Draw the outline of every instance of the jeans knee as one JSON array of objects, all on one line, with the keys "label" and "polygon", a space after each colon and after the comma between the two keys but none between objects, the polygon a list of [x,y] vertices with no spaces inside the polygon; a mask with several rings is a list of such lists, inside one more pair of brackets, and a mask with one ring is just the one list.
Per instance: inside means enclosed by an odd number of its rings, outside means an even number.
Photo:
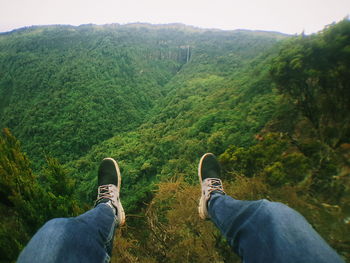
[{"label": "jeans knee", "polygon": [[282,217],[284,218],[289,216],[293,216],[293,217],[298,214],[295,210],[284,204],[279,202],[272,202],[265,199],[264,198],[261,202],[261,205],[262,213],[271,218],[278,218]]},{"label": "jeans knee", "polygon": [[266,199],[262,199],[261,202],[262,202],[262,206],[266,208],[265,209],[273,210],[280,209],[286,210],[290,210],[291,208],[284,204],[283,203],[270,201]]},{"label": "jeans knee", "polygon": [[61,232],[61,233],[65,231],[67,227],[67,221],[70,219],[64,218],[55,218],[48,221],[43,225],[42,229],[46,229],[44,230],[48,233],[55,232]]}]

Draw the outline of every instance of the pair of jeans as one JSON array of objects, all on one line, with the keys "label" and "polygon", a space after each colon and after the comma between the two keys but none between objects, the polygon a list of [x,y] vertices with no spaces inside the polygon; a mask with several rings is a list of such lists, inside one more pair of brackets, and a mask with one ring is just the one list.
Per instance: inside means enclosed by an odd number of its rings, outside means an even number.
[{"label": "pair of jeans", "polygon": [[320,236],[305,219],[304,217],[294,210],[283,204],[266,200],[250,201],[244,201],[236,200],[229,196],[217,193],[212,195],[209,201],[208,210],[211,219],[225,237],[232,248],[243,260],[243,262],[281,262],[285,263],[292,262],[319,263],[344,262],[340,257]]},{"label": "pair of jeans", "polygon": [[[305,262],[309,263],[318,262],[343,262],[334,250],[327,244],[301,215],[292,209],[280,203],[270,202],[266,200],[252,201],[244,201],[236,200],[226,195],[212,194],[208,207],[211,219],[226,238],[229,244],[237,254],[241,256],[244,262]],[[34,236],[19,256],[18,262],[108,262],[110,258],[114,233],[116,226],[115,216],[111,207],[102,203],[84,214],[75,218],[66,218],[54,219],[45,224]]]},{"label": "pair of jeans", "polygon": [[38,231],[32,238],[21,253],[17,262],[44,262],[60,262],[64,263],[75,262],[109,262],[111,254],[113,240],[117,224],[114,211],[107,203],[101,203],[94,208],[83,214],[77,217],[71,218],[59,218],[50,220],[42,227]]}]

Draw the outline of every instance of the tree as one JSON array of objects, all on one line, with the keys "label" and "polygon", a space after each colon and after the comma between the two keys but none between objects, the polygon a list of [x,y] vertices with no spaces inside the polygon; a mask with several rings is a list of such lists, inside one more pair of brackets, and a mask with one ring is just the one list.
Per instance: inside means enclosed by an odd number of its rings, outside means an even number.
[{"label": "tree", "polygon": [[77,215],[81,212],[73,195],[74,184],[72,180],[67,177],[67,174],[55,159],[49,158],[47,160],[48,165],[44,172],[44,177],[48,183],[45,188],[39,183],[38,178],[32,171],[30,162],[27,156],[21,152],[20,142],[10,133],[9,129],[4,129],[3,134],[0,138],[0,209],[1,213],[0,226],[0,261],[8,261],[15,260],[21,250],[35,232],[47,221],[55,217],[64,217]]},{"label": "tree", "polygon": [[20,250],[40,226],[44,222],[45,218],[42,212],[45,210],[45,194],[38,184],[36,178],[31,169],[29,160],[26,155],[21,152],[19,143],[8,129],[4,129],[3,134],[0,138],[0,192],[1,200],[0,209],[7,212],[2,214],[1,220],[0,243],[0,258],[3,260],[14,260]]},{"label": "tree", "polygon": [[306,37],[302,36],[287,43],[280,52],[279,56],[275,59],[271,69],[271,75],[281,93],[288,97],[298,108],[303,115],[312,123],[319,134],[320,139],[328,144],[332,147],[336,147],[350,137],[350,38],[350,22],[347,18],[337,24],[327,27],[319,34]]}]

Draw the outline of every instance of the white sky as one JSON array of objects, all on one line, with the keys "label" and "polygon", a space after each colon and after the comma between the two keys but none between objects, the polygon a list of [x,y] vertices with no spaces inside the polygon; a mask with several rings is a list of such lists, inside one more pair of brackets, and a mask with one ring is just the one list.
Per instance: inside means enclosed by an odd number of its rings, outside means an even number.
[{"label": "white sky", "polygon": [[277,31],[290,34],[301,33],[304,29],[307,34],[319,31],[326,25],[339,20],[350,14],[350,0],[0,0],[0,32],[9,31],[13,29],[25,26],[48,24],[66,24],[77,25],[90,23],[99,24],[114,23],[147,22],[155,24],[172,23],[178,22],[204,28],[217,28],[230,30],[237,29],[244,29]]}]

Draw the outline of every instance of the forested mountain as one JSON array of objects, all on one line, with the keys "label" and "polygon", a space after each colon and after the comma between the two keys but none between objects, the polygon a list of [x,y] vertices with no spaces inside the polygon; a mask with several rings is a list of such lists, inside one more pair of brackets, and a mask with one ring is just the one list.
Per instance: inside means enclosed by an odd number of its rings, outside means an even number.
[{"label": "forested mountain", "polygon": [[224,169],[226,191],[237,198],[248,199],[265,198],[286,203],[301,212],[333,247],[344,257],[349,258],[349,228],[350,84],[350,21],[344,20],[315,35],[290,37],[278,33],[240,30],[234,31],[206,30],[180,25],[150,25],[146,24],[114,25],[52,26],[24,28],[0,35],[0,126],[6,129],[0,143],[0,208],[2,216],[0,233],[1,261],[12,261],[30,237],[45,220],[54,217],[75,215],[90,208],[96,194],[96,173],[99,162],[107,155],[117,159],[121,167],[123,177],[122,200],[127,212],[127,227],[118,230],[114,262],[217,262],[238,260],[230,251],[210,222],[200,222],[196,208],[199,191],[196,172],[198,160],[203,153],[210,151],[218,155]]},{"label": "forested mountain", "polygon": [[121,132],[132,130],[142,123],[157,100],[163,97],[169,90],[165,86],[181,69],[188,61],[201,59],[205,56],[215,57],[222,60],[220,65],[224,64],[226,55],[234,56],[229,60],[231,67],[237,67],[244,61],[255,56],[273,44],[280,36],[275,34],[265,37],[246,32],[229,32],[193,31],[189,28],[182,30],[165,27],[153,28],[145,25],[123,26],[112,25],[103,27],[93,26],[72,27],[68,26],[44,27],[33,27],[0,36],[1,82],[1,126],[10,128],[23,143],[25,150],[31,154],[36,162],[42,160],[44,153],[51,154],[65,162],[82,156],[94,145]]}]

